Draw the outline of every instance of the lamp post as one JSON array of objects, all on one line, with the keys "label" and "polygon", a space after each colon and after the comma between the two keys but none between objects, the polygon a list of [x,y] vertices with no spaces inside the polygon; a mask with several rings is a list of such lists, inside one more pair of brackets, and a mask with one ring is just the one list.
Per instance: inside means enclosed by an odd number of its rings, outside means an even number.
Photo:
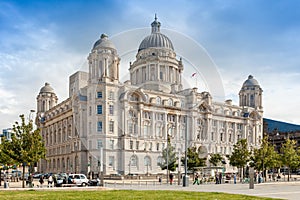
[{"label": "lamp post", "polygon": [[130,160],[128,165],[129,167],[129,176],[131,173],[131,160]]},{"label": "lamp post", "polygon": [[167,162],[166,160],[167,166],[166,165],[167,168],[167,185],[169,182],[169,147],[171,136],[169,133],[170,129],[172,129],[175,127],[173,125],[168,128],[167,139]]},{"label": "lamp post", "polygon": [[[274,140],[276,135],[276,137],[279,136],[279,132],[278,134],[277,129],[274,129],[275,132],[273,133],[272,137],[274,150],[277,151],[277,144],[275,147],[275,143]],[[272,173],[274,174],[275,169],[273,165]]]},{"label": "lamp post", "polygon": [[188,187],[189,185],[189,178],[187,174],[187,151],[188,143],[187,139],[188,133],[187,129],[188,127],[188,117],[186,116],[187,117],[186,120],[185,135],[185,163],[184,170],[185,168],[185,173],[183,181],[183,187]]},{"label": "lamp post", "polygon": [[103,147],[100,147],[100,186],[103,186],[104,185],[103,180]]},{"label": "lamp post", "polygon": [[180,185],[181,180],[179,179],[181,179],[180,164],[181,156],[180,158],[181,154],[181,150],[182,149],[178,148],[178,185]]},{"label": "lamp post", "polygon": [[[31,166],[32,168],[31,163],[27,163],[28,168],[28,172],[29,178],[31,175]],[[30,124],[31,122],[31,114],[32,114],[36,111],[32,109],[33,110],[30,110],[28,118],[29,122]],[[31,188],[31,183],[30,186]]]},{"label": "lamp post", "polygon": [[31,109],[28,117],[29,123],[31,120],[31,114],[32,114],[36,111],[32,109],[32,111]]}]

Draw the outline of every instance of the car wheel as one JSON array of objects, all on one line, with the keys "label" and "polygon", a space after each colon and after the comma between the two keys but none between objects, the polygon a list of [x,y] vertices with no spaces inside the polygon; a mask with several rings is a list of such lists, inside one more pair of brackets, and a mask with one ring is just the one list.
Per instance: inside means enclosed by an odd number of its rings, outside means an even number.
[{"label": "car wheel", "polygon": [[83,188],[84,187],[88,185],[86,183],[82,183]]}]

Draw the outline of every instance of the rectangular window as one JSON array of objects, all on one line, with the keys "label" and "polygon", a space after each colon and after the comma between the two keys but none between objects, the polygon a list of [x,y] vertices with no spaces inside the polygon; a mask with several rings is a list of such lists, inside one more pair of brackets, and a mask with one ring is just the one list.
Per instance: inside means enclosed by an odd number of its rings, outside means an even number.
[{"label": "rectangular window", "polygon": [[97,92],[97,98],[102,98],[102,92]]},{"label": "rectangular window", "polygon": [[136,141],[136,150],[139,150],[139,141]]},{"label": "rectangular window", "polygon": [[112,100],[114,99],[114,95],[113,91],[110,91],[109,94],[109,99]]},{"label": "rectangular window", "polygon": [[160,146],[158,142],[156,145],[156,150],[159,151],[159,146]]},{"label": "rectangular window", "polygon": [[129,134],[133,134],[133,125],[132,121],[128,121],[128,132]]},{"label": "rectangular window", "polygon": [[102,105],[97,105],[97,114],[102,114]]},{"label": "rectangular window", "polygon": [[109,114],[112,115],[113,115],[114,111],[114,106],[113,105],[109,105]]},{"label": "rectangular window", "polygon": [[89,125],[88,129],[89,127],[89,134],[92,134],[92,123],[90,121],[88,127]]},{"label": "rectangular window", "polygon": [[132,151],[133,147],[133,141],[130,141],[130,148]]},{"label": "rectangular window", "polygon": [[109,156],[109,167],[114,167],[114,156]]},{"label": "rectangular window", "polygon": [[114,132],[114,121],[110,121],[109,124],[109,132]]},{"label": "rectangular window", "polygon": [[114,149],[114,140],[110,140],[109,148],[112,150]]},{"label": "rectangular window", "polygon": [[97,126],[97,130],[98,132],[102,132],[103,129],[102,125],[102,121],[98,121]]},{"label": "rectangular window", "polygon": [[152,151],[152,143],[150,141],[149,147],[149,151]]},{"label": "rectangular window", "polygon": [[90,105],[89,110],[89,116],[93,115],[92,114],[92,107]]},{"label": "rectangular window", "polygon": [[99,149],[103,147],[103,144],[101,139],[98,139],[97,142],[97,149]]}]

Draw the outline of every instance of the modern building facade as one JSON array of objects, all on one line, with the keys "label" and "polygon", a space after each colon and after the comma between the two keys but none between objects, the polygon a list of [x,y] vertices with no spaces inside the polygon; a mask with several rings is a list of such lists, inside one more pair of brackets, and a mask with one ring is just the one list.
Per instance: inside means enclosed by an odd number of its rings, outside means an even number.
[{"label": "modern building facade", "polygon": [[[79,71],[69,77],[69,98],[59,103],[53,88],[47,83],[41,89],[37,97],[37,117],[36,122],[46,143],[47,153],[47,159],[39,163],[39,172],[66,172],[97,173],[101,171],[105,174],[144,174],[149,173],[154,174],[163,173],[158,164],[164,161],[162,157],[162,150],[166,147],[168,134],[170,136],[172,145],[179,156],[184,155],[185,139],[189,146],[201,146],[203,157],[215,153],[221,153],[226,161],[225,155],[230,155],[234,145],[240,138],[247,138],[250,148],[259,147],[263,132],[263,123],[262,90],[256,79],[251,74],[243,84],[239,93],[239,105],[233,105],[231,99],[224,102],[215,102],[209,92],[199,92],[197,88],[191,88],[183,89],[182,80],[182,73],[184,69],[184,63],[177,56],[171,40],[165,35],[160,32],[160,24],[156,17],[151,26],[151,34],[142,40],[136,54],[136,59],[129,67],[130,80],[120,83],[119,76],[120,58],[114,45],[105,34],[101,35],[100,39],[96,41],[88,56],[89,72]],[[227,163],[226,168],[231,169]]]}]

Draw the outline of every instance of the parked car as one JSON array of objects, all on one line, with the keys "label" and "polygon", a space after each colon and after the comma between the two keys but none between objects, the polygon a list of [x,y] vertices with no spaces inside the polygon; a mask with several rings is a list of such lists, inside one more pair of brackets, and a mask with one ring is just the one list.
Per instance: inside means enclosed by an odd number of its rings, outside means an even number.
[{"label": "parked car", "polygon": [[43,174],[39,173],[37,173],[33,175],[34,180],[35,179],[39,179]]},{"label": "parked car", "polygon": [[99,186],[100,185],[100,181],[98,177],[97,179],[95,179],[89,180],[89,186]]},{"label": "parked car", "polygon": [[64,182],[64,177],[59,174],[52,174],[54,182],[54,186],[57,187],[61,187]]},{"label": "parked car", "polygon": [[69,178],[73,184],[75,184],[79,186],[87,186],[89,185],[89,181],[85,175],[83,174],[71,174],[70,173]]}]

